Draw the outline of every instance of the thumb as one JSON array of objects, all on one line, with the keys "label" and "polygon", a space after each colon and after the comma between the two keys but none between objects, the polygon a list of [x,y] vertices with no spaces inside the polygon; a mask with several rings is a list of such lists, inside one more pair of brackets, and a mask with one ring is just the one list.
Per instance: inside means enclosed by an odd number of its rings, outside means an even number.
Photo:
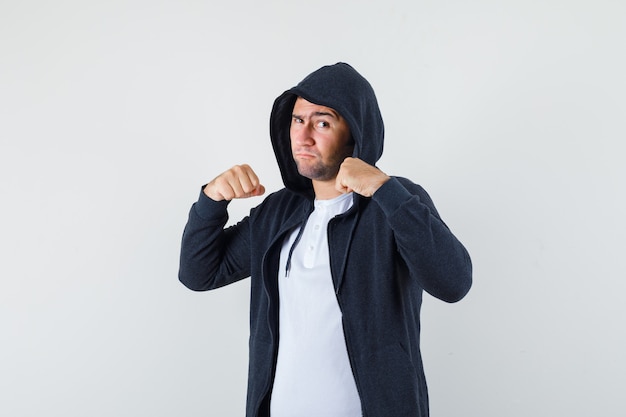
[{"label": "thumb", "polygon": [[264,194],[265,192],[265,187],[261,184],[259,184],[254,190],[249,193],[248,194],[249,197],[259,196]]},{"label": "thumb", "polygon": [[344,184],[342,178],[338,176],[336,179],[335,184],[335,189],[341,193],[346,194],[353,191],[350,187]]}]

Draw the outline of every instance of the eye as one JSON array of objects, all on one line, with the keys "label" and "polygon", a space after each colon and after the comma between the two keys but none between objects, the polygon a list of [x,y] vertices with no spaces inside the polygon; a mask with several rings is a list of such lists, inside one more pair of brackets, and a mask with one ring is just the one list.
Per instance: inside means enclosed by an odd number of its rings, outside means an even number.
[{"label": "eye", "polygon": [[316,124],[318,128],[326,128],[330,126],[330,124],[328,122],[322,120],[318,121],[317,124]]},{"label": "eye", "polygon": [[294,116],[292,119],[292,123],[298,124],[302,124],[304,122],[303,119],[299,118]]}]

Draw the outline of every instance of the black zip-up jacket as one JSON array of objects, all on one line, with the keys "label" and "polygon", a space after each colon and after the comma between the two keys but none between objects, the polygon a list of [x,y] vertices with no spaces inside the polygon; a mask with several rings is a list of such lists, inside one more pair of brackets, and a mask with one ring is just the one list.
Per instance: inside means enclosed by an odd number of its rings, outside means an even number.
[{"label": "black zip-up jacket", "polygon": [[[440,218],[430,198],[421,187],[404,178],[392,177],[369,199],[355,194],[353,208],[331,220],[328,226],[329,253],[332,278],[342,315],[347,349],[365,417],[428,416],[428,398],[420,351],[420,311],[423,290],[444,301],[456,302],[466,294],[471,285],[471,263],[468,253]],[[313,194],[311,182],[298,174],[290,149],[289,128],[294,101],[299,95],[311,102],[335,109],[347,120],[355,145],[354,156],[374,165],[382,153],[384,128],[374,93],[369,83],[347,64],[341,63],[319,69],[276,99],[270,119],[271,139],[285,185],[284,189],[270,195],[245,218],[234,226],[224,228],[228,218],[226,201],[215,202],[202,193],[192,208],[183,236],[179,279],[192,290],[214,289],[251,276],[251,292],[248,393],[246,417],[268,417],[279,340],[278,327],[279,296],[277,282],[279,259],[282,243],[294,228],[302,226],[313,209]]]}]

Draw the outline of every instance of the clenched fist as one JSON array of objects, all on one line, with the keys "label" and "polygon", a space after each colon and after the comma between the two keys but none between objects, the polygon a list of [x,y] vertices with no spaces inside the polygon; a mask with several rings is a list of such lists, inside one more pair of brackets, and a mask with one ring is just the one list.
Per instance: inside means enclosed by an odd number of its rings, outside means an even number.
[{"label": "clenched fist", "polygon": [[206,185],[203,191],[208,197],[216,201],[228,200],[229,201],[236,198],[245,198],[263,195],[265,191],[265,187],[260,182],[257,176],[250,166],[246,164],[237,165],[222,173]]},{"label": "clenched fist", "polygon": [[348,157],[343,162],[340,167],[338,174],[336,178],[335,186],[337,190],[343,193],[347,193],[352,191],[365,197],[371,197],[378,188],[384,184],[390,177],[375,167],[357,158]]}]

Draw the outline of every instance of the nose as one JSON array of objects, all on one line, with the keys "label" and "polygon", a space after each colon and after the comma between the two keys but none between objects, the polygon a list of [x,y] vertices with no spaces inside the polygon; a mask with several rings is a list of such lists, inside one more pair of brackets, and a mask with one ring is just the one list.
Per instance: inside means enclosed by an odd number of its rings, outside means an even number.
[{"label": "nose", "polygon": [[299,124],[292,124],[290,130],[290,135],[291,141],[295,144],[299,146],[310,146],[315,143],[312,133],[312,129],[308,123],[303,123]]}]

